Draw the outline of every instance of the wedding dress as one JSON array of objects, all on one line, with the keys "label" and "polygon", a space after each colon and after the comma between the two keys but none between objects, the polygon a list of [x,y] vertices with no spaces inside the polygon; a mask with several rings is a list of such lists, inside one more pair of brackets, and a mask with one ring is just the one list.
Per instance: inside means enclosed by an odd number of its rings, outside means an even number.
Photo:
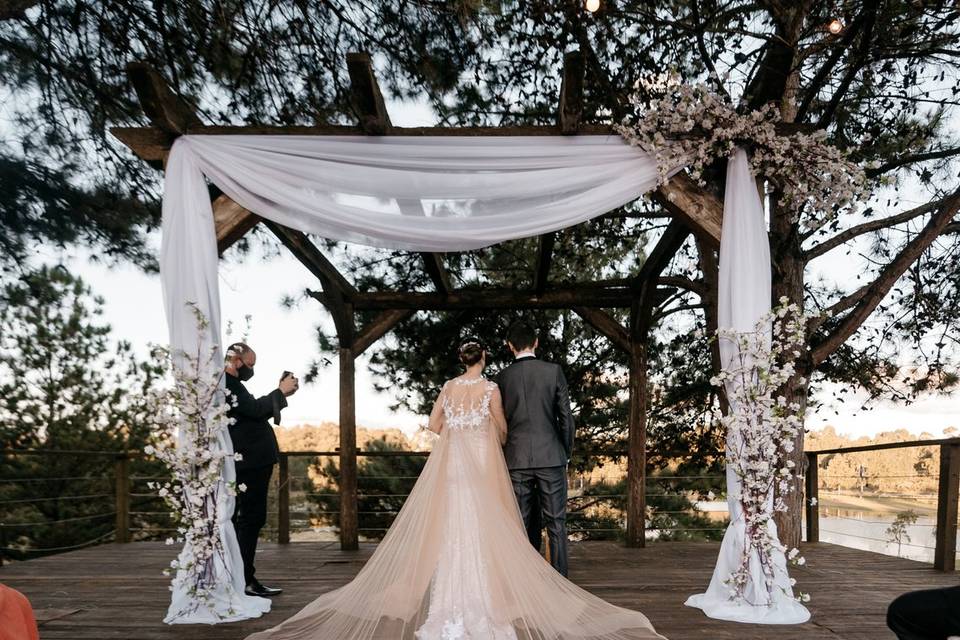
[{"label": "wedding dress", "polygon": [[459,377],[445,383],[431,414],[429,428],[441,435],[397,518],[367,563],[351,583],[321,596],[277,627],[249,636],[247,640],[641,640],[662,639],[643,614],[611,605],[566,580],[529,545],[501,449],[507,431],[498,386],[482,377]]}]

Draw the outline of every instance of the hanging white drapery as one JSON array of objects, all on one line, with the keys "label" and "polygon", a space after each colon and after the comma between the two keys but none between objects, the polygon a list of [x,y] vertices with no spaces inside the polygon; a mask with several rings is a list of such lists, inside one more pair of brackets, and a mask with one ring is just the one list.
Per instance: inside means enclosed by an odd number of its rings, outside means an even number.
[{"label": "hanging white drapery", "polygon": [[[764,209],[744,150],[737,149],[728,164],[719,264],[718,301],[718,327],[744,333],[752,333],[763,316],[771,310],[771,267],[768,235],[764,219]],[[739,622],[770,624],[790,624],[806,622],[810,616],[808,610],[794,599],[783,551],[775,551],[773,559],[775,580],[771,606],[747,604],[769,602],[764,573],[756,551],[752,552],[750,560],[750,581],[744,591],[745,597],[739,601],[731,601],[728,578],[739,568],[745,547],[745,527],[744,514],[739,500],[740,480],[729,464],[726,469],[727,497],[730,522],[723,539],[716,567],[706,593],[691,596],[685,604],[702,609],[710,617]],[[722,338],[719,342],[721,366],[729,368],[739,362],[737,342]],[[735,404],[734,379],[726,382],[731,412],[742,411]],[[738,434],[727,432],[727,451],[735,446]],[[771,516],[769,525],[773,539],[777,539],[776,526]],[[766,505],[767,513],[773,514],[772,495]]]},{"label": "hanging white drapery", "polygon": [[[219,349],[220,335],[217,244],[206,177],[237,203],[265,218],[295,229],[331,239],[395,249],[444,252],[472,250],[507,240],[534,236],[577,224],[626,204],[656,187],[658,176],[655,160],[616,136],[528,137],[475,137],[209,136],[182,136],[175,142],[167,162],[163,208],[163,239],[160,267],[173,352]],[[725,221],[752,196],[756,200],[756,187],[748,171],[734,171],[739,162],[729,164]],[[234,582],[243,578],[233,527],[227,518],[221,528]],[[224,596],[224,614],[230,607],[239,616],[253,617],[262,614],[264,604]],[[765,290],[760,282],[748,281],[732,290],[742,293],[744,286],[769,299],[769,257]],[[190,303],[210,321],[206,328],[198,329]],[[225,480],[234,477],[233,462],[226,461]],[[174,592],[174,603],[187,596]]]}]

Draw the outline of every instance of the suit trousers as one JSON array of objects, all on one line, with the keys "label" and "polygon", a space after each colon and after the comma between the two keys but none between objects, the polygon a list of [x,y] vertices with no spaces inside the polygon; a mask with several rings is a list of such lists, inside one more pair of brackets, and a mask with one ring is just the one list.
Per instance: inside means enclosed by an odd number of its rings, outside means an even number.
[{"label": "suit trousers", "polygon": [[900,596],[890,604],[887,614],[887,624],[900,640],[942,640],[954,636],[960,636],[960,586],[911,592]]},{"label": "suit trousers", "polygon": [[242,492],[238,489],[233,520],[243,562],[245,584],[249,584],[255,580],[255,569],[254,560],[260,531],[266,522],[267,512],[267,499],[270,479],[273,471],[273,465],[237,470],[237,485],[246,484],[246,490]]},{"label": "suit trousers", "polygon": [[510,469],[510,475],[520,511],[529,540],[535,548],[540,549],[541,531],[542,526],[546,526],[550,549],[550,560],[554,568],[565,577],[568,573],[567,558],[566,506],[567,498],[567,479],[565,465],[541,468],[519,469]]}]

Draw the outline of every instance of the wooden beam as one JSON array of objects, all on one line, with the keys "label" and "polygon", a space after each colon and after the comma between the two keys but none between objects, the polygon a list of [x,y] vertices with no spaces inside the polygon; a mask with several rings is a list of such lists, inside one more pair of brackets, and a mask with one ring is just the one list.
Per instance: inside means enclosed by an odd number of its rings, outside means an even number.
[{"label": "wooden beam", "polygon": [[612,316],[608,313],[600,309],[576,306],[572,309],[576,313],[595,329],[610,340],[617,348],[625,352],[629,353],[631,348],[630,336],[627,330]]},{"label": "wooden beam", "polygon": [[[390,127],[389,136],[423,137],[430,136],[453,137],[536,136],[553,136],[560,135],[559,127],[552,125],[531,125],[527,126],[445,127]],[[302,135],[321,136],[358,135],[357,126],[349,125],[278,126],[208,126],[189,127],[190,134],[215,135]],[[156,127],[112,127],[110,133],[134,152],[137,156],[146,161],[159,161],[165,158],[173,142],[173,138]],[[577,135],[619,135],[608,125],[580,124]]]},{"label": "wooden beam", "polygon": [[224,194],[222,194],[213,201],[212,206],[218,245],[218,253],[222,255],[227,249],[238,241],[261,221],[261,218],[240,205]]},{"label": "wooden beam", "polygon": [[293,254],[305,266],[324,284],[324,291],[330,294],[330,289],[338,293],[348,300],[356,295],[357,291],[338,270],[302,232],[295,230],[265,219],[264,223]]},{"label": "wooden beam", "polygon": [[631,336],[629,355],[629,395],[628,428],[627,519],[626,547],[645,547],[646,487],[646,455],[648,398],[647,389],[648,364],[647,345],[647,335]]},{"label": "wooden beam", "polygon": [[351,82],[351,102],[358,119],[361,130],[368,135],[384,135],[390,132],[392,126],[385,105],[384,101],[373,70],[372,61],[368,52],[353,52],[347,54],[347,64],[348,72]]},{"label": "wooden beam", "polygon": [[127,76],[134,88],[144,112],[152,124],[157,128],[173,137],[184,134],[191,128],[202,126],[202,122],[191,107],[171,89],[159,72],[147,63],[133,62],[126,66]]},{"label": "wooden beam", "polygon": [[652,310],[663,298],[658,286],[659,276],[685,241],[690,232],[689,226],[678,218],[674,218],[667,227],[633,281],[635,300],[632,308],[630,334],[635,337],[647,334],[651,322]]},{"label": "wooden beam", "polygon": [[[448,295],[421,292],[391,291],[361,292],[351,296],[350,301],[357,310],[379,310],[402,309],[450,311],[472,309],[566,309],[576,307],[629,308],[634,300],[634,294],[628,289],[602,289],[568,288],[564,289],[549,289],[539,296],[529,291],[510,289],[455,290]],[[326,304],[329,297],[326,293],[310,292],[311,296]]]},{"label": "wooden beam", "polygon": [[358,356],[383,336],[391,330],[399,323],[415,314],[414,310],[404,309],[406,310],[392,310],[384,311],[361,331],[354,341],[352,347],[352,352],[355,358]]},{"label": "wooden beam", "polygon": [[340,541],[342,550],[357,550],[359,534],[357,488],[358,484],[356,434],[355,360],[350,347],[341,346],[339,353],[340,377],[339,410],[339,494],[340,498],[339,515]]},{"label": "wooden beam", "polygon": [[443,254],[438,253],[422,252],[420,255],[423,261],[425,270],[438,292],[447,295],[453,290],[448,273],[443,263]]},{"label": "wooden beam", "polygon": [[578,50],[569,52],[564,55],[564,63],[559,102],[558,121],[561,133],[565,135],[571,135],[577,133],[580,125],[583,109],[584,59],[582,53]]},{"label": "wooden beam", "polygon": [[723,203],[715,196],[698,185],[683,173],[678,173],[654,192],[654,198],[672,214],[685,222],[714,248],[718,248],[721,236],[723,213]]},{"label": "wooden beam", "polygon": [[551,232],[539,236],[538,248],[536,262],[536,270],[534,276],[533,287],[534,291],[538,296],[546,290],[556,236],[556,232]]}]

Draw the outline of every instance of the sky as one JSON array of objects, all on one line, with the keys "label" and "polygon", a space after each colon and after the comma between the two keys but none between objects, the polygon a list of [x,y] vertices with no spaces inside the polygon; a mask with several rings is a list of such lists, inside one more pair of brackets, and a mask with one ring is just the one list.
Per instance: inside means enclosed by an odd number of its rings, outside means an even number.
[{"label": "sky", "polygon": [[[247,385],[254,394],[270,392],[284,369],[303,374],[317,355],[316,327],[321,324],[332,334],[332,322],[321,304],[311,299],[302,300],[291,310],[280,305],[285,295],[299,297],[306,288],[319,289],[316,279],[287,251],[268,256],[257,250],[242,258],[228,255],[221,263],[219,275],[224,327],[234,325],[233,339],[241,338],[248,314],[251,318],[247,340],[257,353],[256,375]],[[105,299],[104,319],[113,327],[115,337],[129,341],[146,358],[150,344],[165,344],[167,337],[159,276],[145,274],[130,265],[109,267],[90,259],[90,253],[74,248],[64,259],[59,252],[39,250],[37,261],[62,261]],[[864,398],[849,397],[840,403],[829,403],[824,395],[824,405],[807,416],[807,427],[815,430],[831,424],[837,431],[857,437],[903,428],[918,434],[925,432],[941,438],[944,428],[960,425],[960,396],[927,396],[907,406],[875,401],[868,412],[860,409]],[[338,421],[338,372],[334,361],[312,384],[303,383],[282,416],[284,425]],[[399,427],[410,434],[426,421],[423,416],[389,410],[394,397],[375,391],[365,357],[357,360],[357,423],[370,428]],[[435,123],[430,107],[423,103],[389,103],[392,122],[401,126],[423,126]],[[815,263],[817,274],[855,273],[850,257],[842,249]],[[150,239],[158,248],[159,234]]]}]

